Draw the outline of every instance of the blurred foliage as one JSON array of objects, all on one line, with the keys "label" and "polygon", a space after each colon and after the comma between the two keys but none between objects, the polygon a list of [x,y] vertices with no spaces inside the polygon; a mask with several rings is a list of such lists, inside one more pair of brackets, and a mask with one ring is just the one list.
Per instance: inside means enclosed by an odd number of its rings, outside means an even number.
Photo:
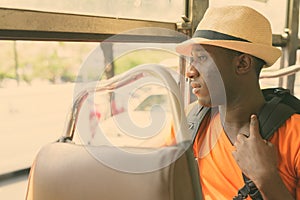
[{"label": "blurred foliage", "polygon": [[44,42],[22,41],[17,41],[14,52],[14,41],[0,41],[2,53],[0,56],[0,83],[5,79],[13,79],[30,84],[35,80],[45,80],[53,84],[63,82],[75,82],[77,74],[86,56],[93,49],[99,44],[95,43],[75,43],[53,42]]},{"label": "blurred foliage", "polygon": [[178,56],[170,51],[169,51],[157,49],[139,49],[141,50],[136,50],[123,55],[115,60],[115,75],[120,74],[132,68],[142,64],[147,64],[152,63],[159,64],[163,61],[167,59],[174,58],[175,60]]},{"label": "blurred foliage", "polygon": [[[14,79],[18,82],[22,82],[30,85],[36,80],[46,81],[53,84],[64,82],[87,81],[95,81],[101,78],[105,78],[106,74],[101,72],[105,65],[102,50],[100,47],[99,43],[44,42],[30,41],[18,41],[14,43],[14,41],[0,41],[2,52],[0,55],[0,86],[2,86],[1,82],[6,79]],[[124,54],[114,59],[114,74],[117,75],[139,65],[144,64],[154,63],[158,64],[167,59],[177,58],[175,53],[157,48],[149,49],[137,49]],[[114,51],[118,51],[118,48],[114,48]]]}]

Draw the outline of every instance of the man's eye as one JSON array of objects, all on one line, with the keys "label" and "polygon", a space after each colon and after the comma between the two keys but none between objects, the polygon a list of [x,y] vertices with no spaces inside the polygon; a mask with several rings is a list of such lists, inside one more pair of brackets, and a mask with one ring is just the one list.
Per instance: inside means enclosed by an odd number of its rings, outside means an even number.
[{"label": "man's eye", "polygon": [[201,56],[197,58],[201,61],[204,61],[208,58],[205,56]]},{"label": "man's eye", "polygon": [[195,58],[194,59],[195,61],[202,62],[206,61],[207,57],[208,56],[201,55],[203,56],[198,56]]}]

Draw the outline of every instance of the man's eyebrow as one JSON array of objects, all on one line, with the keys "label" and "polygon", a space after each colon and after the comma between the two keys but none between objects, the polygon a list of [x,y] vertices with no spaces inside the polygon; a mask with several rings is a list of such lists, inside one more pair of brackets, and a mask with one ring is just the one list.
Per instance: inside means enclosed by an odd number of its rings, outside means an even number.
[{"label": "man's eyebrow", "polygon": [[201,53],[204,54],[202,53],[206,53],[208,52],[203,49],[193,49],[191,53],[193,54],[191,55],[193,55]]},{"label": "man's eyebrow", "polygon": [[195,47],[191,49],[193,50],[191,51],[204,51],[206,50],[200,47]]}]

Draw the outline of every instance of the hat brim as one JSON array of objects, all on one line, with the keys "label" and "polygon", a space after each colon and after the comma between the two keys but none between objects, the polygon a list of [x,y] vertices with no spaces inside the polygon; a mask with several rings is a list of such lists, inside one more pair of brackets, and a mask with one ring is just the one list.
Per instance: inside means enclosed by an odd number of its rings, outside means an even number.
[{"label": "hat brim", "polygon": [[234,50],[252,55],[265,61],[266,63],[265,67],[268,67],[273,65],[281,55],[281,50],[275,47],[259,44],[254,44],[256,43],[238,41],[228,40],[211,40],[203,38],[192,38],[188,40],[184,42],[183,42],[176,47],[176,52],[179,52],[178,53],[186,56],[191,57],[191,53],[193,45],[198,44],[209,45],[221,47]]}]

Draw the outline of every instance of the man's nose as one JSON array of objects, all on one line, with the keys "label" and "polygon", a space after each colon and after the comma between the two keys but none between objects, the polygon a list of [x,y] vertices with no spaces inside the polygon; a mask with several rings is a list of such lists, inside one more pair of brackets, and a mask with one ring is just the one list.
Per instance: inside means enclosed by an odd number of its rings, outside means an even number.
[{"label": "man's nose", "polygon": [[199,73],[197,69],[192,65],[187,69],[186,76],[186,77],[190,79],[194,79],[198,77],[199,75]]}]

